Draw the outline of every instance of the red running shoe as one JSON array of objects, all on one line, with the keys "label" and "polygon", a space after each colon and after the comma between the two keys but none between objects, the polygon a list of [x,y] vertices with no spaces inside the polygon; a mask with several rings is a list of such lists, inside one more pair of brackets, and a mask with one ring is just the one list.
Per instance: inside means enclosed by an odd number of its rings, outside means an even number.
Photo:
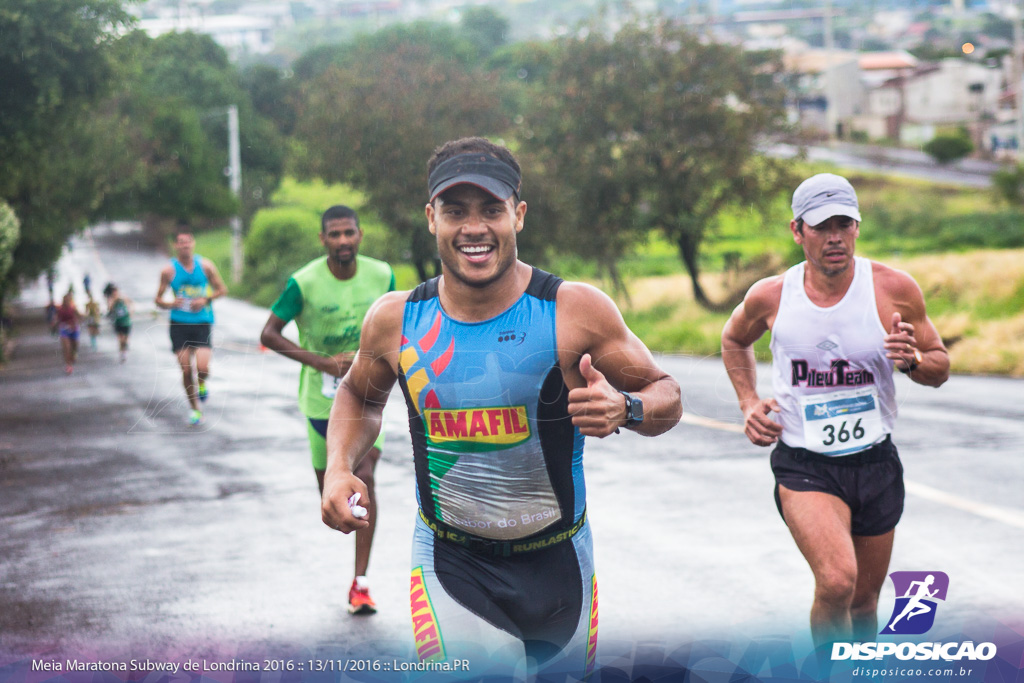
[{"label": "red running shoe", "polygon": [[363,575],[354,579],[350,588],[349,595],[349,613],[355,615],[368,615],[373,614],[377,611],[374,602],[369,594],[369,587],[367,579]]}]

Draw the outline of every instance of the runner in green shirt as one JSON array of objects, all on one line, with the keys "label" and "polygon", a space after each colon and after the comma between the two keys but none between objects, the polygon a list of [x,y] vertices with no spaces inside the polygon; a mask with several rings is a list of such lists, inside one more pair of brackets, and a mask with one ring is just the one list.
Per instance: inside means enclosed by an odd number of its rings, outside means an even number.
[{"label": "runner in green shirt", "polygon": [[[320,239],[327,253],[294,272],[273,307],[261,335],[262,345],[302,364],[299,386],[299,405],[306,418],[313,464],[322,495],[326,462],[326,436],[328,419],[336,390],[352,363],[359,346],[360,332],[366,312],[378,297],[395,289],[394,273],[387,263],[357,254],[363,234],[356,212],[348,207],[336,205],[322,215]],[[375,526],[376,512],[373,474],[383,443],[383,432],[354,473],[366,484],[369,499],[361,502],[369,511],[369,526],[356,534],[355,578],[349,591],[349,611],[354,614],[372,614],[377,610],[370,596],[366,576]],[[294,343],[282,335],[283,328],[294,319],[298,330],[299,344]]]}]

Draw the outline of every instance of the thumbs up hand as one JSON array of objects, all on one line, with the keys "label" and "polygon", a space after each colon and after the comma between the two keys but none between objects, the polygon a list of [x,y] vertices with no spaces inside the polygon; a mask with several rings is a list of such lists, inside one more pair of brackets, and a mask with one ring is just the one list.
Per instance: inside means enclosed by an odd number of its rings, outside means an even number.
[{"label": "thumbs up hand", "polygon": [[593,366],[591,356],[585,353],[580,360],[579,367],[580,373],[586,383],[585,387],[572,389],[568,396],[568,411],[572,418],[572,422],[584,435],[602,438],[613,433],[626,422],[626,398],[610,384],[602,373]]},{"label": "thumbs up hand", "polygon": [[914,336],[914,327],[911,323],[903,322],[899,312],[893,312],[890,331],[884,340],[884,347],[886,351],[886,357],[897,362],[902,361],[902,368],[906,368],[914,364],[915,358],[920,358],[920,354],[917,350],[916,340]]},{"label": "thumbs up hand", "polygon": [[892,314],[890,334],[893,335],[898,335],[905,332],[913,335],[914,328],[912,324],[903,322],[901,315],[897,310]]}]

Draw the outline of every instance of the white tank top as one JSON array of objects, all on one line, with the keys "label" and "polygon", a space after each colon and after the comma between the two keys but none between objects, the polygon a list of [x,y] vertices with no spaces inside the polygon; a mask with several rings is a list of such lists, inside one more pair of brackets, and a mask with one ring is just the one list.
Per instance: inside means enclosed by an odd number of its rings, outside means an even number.
[{"label": "white tank top", "polygon": [[782,441],[789,446],[803,448],[829,456],[840,456],[864,450],[891,434],[897,413],[892,362],[885,357],[884,338],[888,332],[879,318],[873,284],[872,261],[856,256],[853,281],[843,298],[831,307],[823,308],[811,302],[804,288],[805,262],[794,266],[785,273],[779,309],[771,331],[770,347],[773,355],[773,393],[781,408]]}]

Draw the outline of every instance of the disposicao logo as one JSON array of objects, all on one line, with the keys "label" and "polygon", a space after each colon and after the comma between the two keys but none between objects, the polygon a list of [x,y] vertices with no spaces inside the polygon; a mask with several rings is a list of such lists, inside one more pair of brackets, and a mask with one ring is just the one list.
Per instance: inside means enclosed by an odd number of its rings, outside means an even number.
[{"label": "disposicao logo", "polygon": [[945,573],[937,571],[898,571],[890,574],[897,596],[892,614],[885,626],[879,634],[917,635],[926,633],[933,625],[939,601],[945,602],[949,585],[949,578]]},{"label": "disposicao logo", "polygon": [[[898,571],[890,574],[897,595],[892,613],[879,635],[920,635],[930,630],[934,623],[939,602],[945,602],[949,585],[949,578],[945,573],[937,571]],[[977,643],[967,642],[883,642],[833,643],[831,660],[877,660],[887,656],[894,656],[900,660],[937,661],[976,660],[989,660],[995,657],[997,649],[992,642]]]}]

